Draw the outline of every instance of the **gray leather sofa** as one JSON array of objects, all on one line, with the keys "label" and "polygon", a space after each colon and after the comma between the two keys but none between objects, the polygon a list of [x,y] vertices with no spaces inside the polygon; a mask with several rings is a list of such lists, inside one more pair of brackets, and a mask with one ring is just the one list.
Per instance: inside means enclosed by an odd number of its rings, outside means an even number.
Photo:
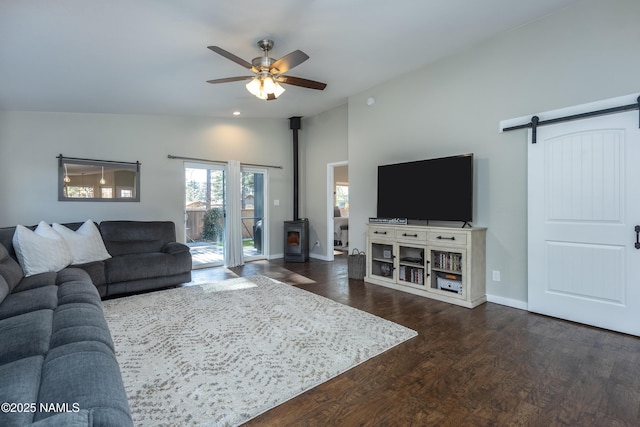
[{"label": "gray leather sofa", "polygon": [[[105,246],[112,257],[105,260],[66,268],[58,272],[43,273],[25,277],[17,261],[12,242],[15,227],[0,228],[0,402],[3,406],[0,412],[0,426],[105,426],[124,427],[133,425],[112,339],[102,311],[101,297],[118,295],[170,286],[191,281],[191,257],[187,246],[175,242],[175,227],[172,222],[104,221],[99,227]],[[75,230],[83,223],[63,224]]]}]

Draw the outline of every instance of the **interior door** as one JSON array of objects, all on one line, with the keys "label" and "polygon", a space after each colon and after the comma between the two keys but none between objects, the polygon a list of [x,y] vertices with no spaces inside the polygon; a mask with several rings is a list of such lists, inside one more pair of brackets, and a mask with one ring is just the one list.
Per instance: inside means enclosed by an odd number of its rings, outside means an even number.
[{"label": "interior door", "polygon": [[528,306],[530,311],[640,336],[640,323],[637,318],[640,311],[640,249],[636,249],[637,233],[634,228],[640,224],[640,137],[637,111],[539,127],[536,144],[529,143],[528,200],[529,253]]}]

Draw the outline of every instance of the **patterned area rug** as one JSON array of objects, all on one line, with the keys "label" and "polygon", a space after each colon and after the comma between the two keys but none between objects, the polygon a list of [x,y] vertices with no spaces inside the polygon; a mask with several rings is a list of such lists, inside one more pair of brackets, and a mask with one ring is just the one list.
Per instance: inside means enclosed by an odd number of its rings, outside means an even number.
[{"label": "patterned area rug", "polygon": [[415,331],[356,309],[263,276],[252,276],[104,301],[105,314],[112,333],[135,426],[175,425],[220,426],[238,425],[276,406],[417,335]]}]

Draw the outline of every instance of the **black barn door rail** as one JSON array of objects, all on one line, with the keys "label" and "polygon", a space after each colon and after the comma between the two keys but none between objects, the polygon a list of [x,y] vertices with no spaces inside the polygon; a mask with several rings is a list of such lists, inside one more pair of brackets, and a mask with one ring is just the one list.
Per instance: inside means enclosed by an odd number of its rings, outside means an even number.
[{"label": "black barn door rail", "polygon": [[[554,124],[569,121],[604,115],[617,113],[626,111],[639,110],[640,113],[640,97],[639,96],[636,103],[615,107],[589,112],[540,121],[539,116],[533,116],[529,123],[507,127],[502,129],[503,132],[521,129],[530,128],[532,129],[532,143],[535,144],[537,140],[537,127],[541,126]],[[640,127],[640,114],[639,115],[639,129]]]}]

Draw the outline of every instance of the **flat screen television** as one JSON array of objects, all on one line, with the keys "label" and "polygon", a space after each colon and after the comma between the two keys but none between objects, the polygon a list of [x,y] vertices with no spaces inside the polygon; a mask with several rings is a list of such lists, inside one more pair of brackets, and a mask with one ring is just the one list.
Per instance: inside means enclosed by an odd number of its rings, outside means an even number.
[{"label": "flat screen television", "polygon": [[378,166],[377,218],[406,218],[410,220],[434,220],[471,222],[473,207],[473,154],[465,154],[455,156],[392,164]]}]

